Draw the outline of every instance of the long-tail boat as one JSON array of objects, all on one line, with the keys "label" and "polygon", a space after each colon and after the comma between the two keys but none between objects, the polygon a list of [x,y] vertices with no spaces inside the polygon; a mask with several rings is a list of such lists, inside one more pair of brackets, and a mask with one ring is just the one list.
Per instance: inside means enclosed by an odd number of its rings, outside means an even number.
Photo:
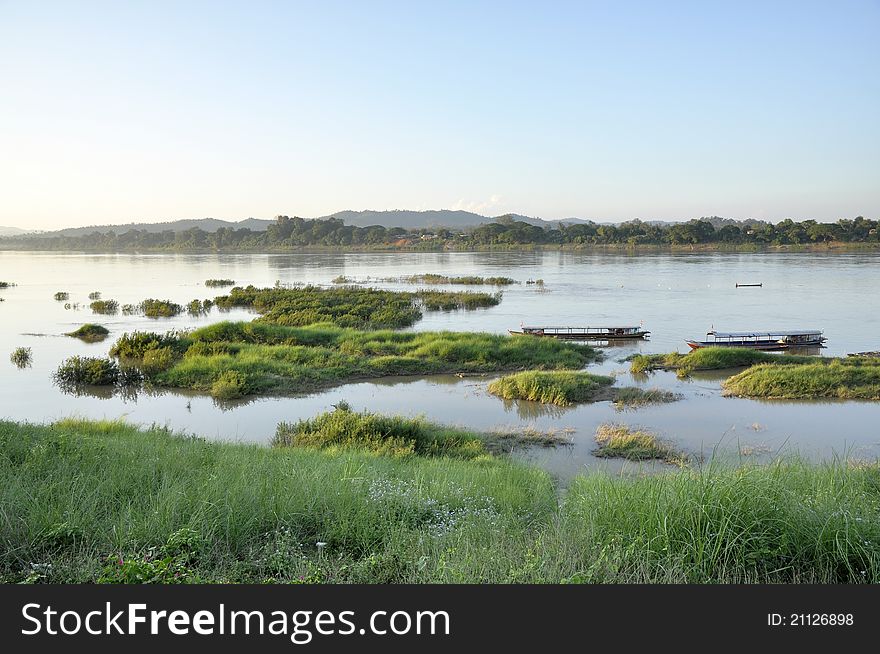
[{"label": "long-tail boat", "polygon": [[640,326],[606,327],[553,326],[522,326],[520,330],[508,330],[511,335],[523,335],[570,340],[599,341],[633,339],[644,339],[651,333]]},{"label": "long-tail boat", "polygon": [[795,348],[812,348],[823,347],[823,343],[827,340],[820,330],[757,331],[751,332],[720,332],[712,330],[708,332],[704,341],[686,340],[687,345],[692,349],[697,349],[707,347],[738,347],[765,350],[783,350]]}]

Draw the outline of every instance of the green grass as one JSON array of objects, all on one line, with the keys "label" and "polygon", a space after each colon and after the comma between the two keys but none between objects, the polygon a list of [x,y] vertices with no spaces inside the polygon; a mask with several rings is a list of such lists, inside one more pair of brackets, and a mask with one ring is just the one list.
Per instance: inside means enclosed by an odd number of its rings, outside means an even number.
[{"label": "green grass", "polygon": [[694,371],[726,369],[766,363],[790,365],[817,362],[817,357],[782,354],[775,354],[744,348],[720,347],[708,347],[693,350],[687,354],[676,353],[637,355],[631,359],[631,373],[642,373],[657,369],[676,370],[679,377],[686,376]]},{"label": "green grass", "polygon": [[740,396],[774,399],[818,399],[822,398],[880,400],[880,359],[851,358],[795,366],[757,365],[724,381],[722,385],[725,394]]},{"label": "green grass", "polygon": [[615,390],[613,403],[619,408],[637,408],[657,404],[673,402],[681,399],[681,395],[673,392],[655,388],[651,389],[644,389],[637,387],[623,387]]},{"label": "green grass", "polygon": [[488,455],[482,438],[473,432],[428,422],[424,419],[382,415],[368,412],[355,413],[344,402],[333,411],[322,414],[314,418],[293,423],[279,423],[273,441],[274,447],[300,447],[367,450],[374,453],[395,456],[449,456],[454,458],[471,459]]},{"label": "green grass", "polygon": [[599,392],[613,384],[614,378],[581,372],[556,372],[528,371],[505,376],[490,383],[488,387],[489,392],[506,399],[515,399],[551,403],[560,406],[568,406],[575,403],[588,401],[595,398]]},{"label": "green grass", "polygon": [[227,399],[253,394],[280,393],[300,393],[341,384],[354,380],[400,375],[487,372],[526,368],[569,369],[581,368],[597,357],[596,351],[585,345],[558,342],[551,339],[519,339],[499,335],[459,332],[425,332],[361,331],[326,325],[288,327],[258,322],[221,322],[181,335],[132,334],[122,337],[111,350],[110,354],[137,364],[149,350],[170,347],[174,363],[152,376],[152,381],[160,386],[195,389]]},{"label": "green grass", "polygon": [[603,424],[598,427],[595,435],[595,439],[599,447],[593,451],[593,455],[600,458],[621,458],[633,461],[658,460],[677,465],[684,465],[687,461],[687,456],[679,452],[670,445],[658,439],[655,435],[643,430],[634,430],[624,425],[614,424]]},{"label": "green grass", "polygon": [[0,580],[7,582],[90,583],[94,582],[493,583],[785,583],[880,583],[880,469],[876,465],[852,467],[842,462],[820,466],[793,461],[762,467],[706,468],[635,477],[597,473],[575,479],[560,502],[549,474],[496,456],[465,460],[441,456],[386,457],[355,450],[217,443],[119,423],[68,420],[45,426],[0,422]]},{"label": "green grass", "polygon": [[64,335],[81,339],[87,342],[95,342],[103,340],[109,334],[109,330],[101,325],[89,323],[86,323],[75,330]]},{"label": "green grass", "polygon": [[29,347],[16,347],[10,355],[10,361],[18,368],[23,368],[30,367],[32,363],[32,349]]},{"label": "green grass", "polygon": [[233,288],[229,295],[217,297],[215,301],[219,308],[250,307],[263,314],[258,321],[287,326],[301,326],[329,322],[341,327],[364,329],[401,328],[411,326],[423,317],[422,311],[473,309],[497,305],[501,296],[494,294],[463,292],[421,291],[413,293],[347,286],[327,289],[315,286],[260,288],[250,286]]}]

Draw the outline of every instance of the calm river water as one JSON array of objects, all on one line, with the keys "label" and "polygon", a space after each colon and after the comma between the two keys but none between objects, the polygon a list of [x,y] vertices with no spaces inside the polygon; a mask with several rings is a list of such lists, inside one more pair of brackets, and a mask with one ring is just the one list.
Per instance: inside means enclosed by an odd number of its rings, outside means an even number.
[{"label": "calm river water", "polygon": [[[590,467],[618,467],[590,456],[596,426],[611,421],[649,428],[691,453],[732,455],[762,461],[782,452],[795,452],[815,460],[838,456],[871,460],[880,455],[880,402],[767,402],[721,397],[720,382],[726,374],[702,375],[682,382],[667,372],[633,379],[623,358],[635,352],[686,351],[684,339],[702,337],[711,327],[723,331],[815,328],[825,330],[829,356],[880,348],[880,253],[819,254],[614,254],[539,252],[467,253],[309,253],[282,255],[69,254],[0,252],[0,279],[18,284],[0,291],[0,390],[0,418],[41,422],[68,416],[120,418],[143,424],[155,423],[217,439],[267,442],[279,422],[314,416],[344,398],[355,408],[412,415],[480,429],[523,427],[568,431],[572,446],[519,453],[564,478]],[[206,396],[173,392],[127,398],[105,394],[66,395],[53,386],[50,373],[71,354],[103,356],[117,335],[135,329],[159,331],[194,327],[225,319],[251,319],[253,314],[242,311],[154,320],[140,316],[93,316],[87,295],[94,290],[123,304],[154,297],[182,303],[223,293],[203,286],[206,278],[232,278],[240,285],[304,282],[327,284],[339,274],[358,279],[394,277],[419,273],[455,275],[509,276],[517,280],[544,279],[544,286],[522,284],[505,288],[500,306],[469,312],[426,313],[414,330],[472,330],[502,333],[521,324],[644,324],[652,333],[651,340],[606,348],[606,360],[589,369],[618,377],[618,384],[672,389],[685,397],[680,402],[621,412],[606,401],[562,410],[525,402],[505,402],[485,392],[489,378],[447,376],[393,379],[347,385],[303,397],[265,398],[224,405]],[[108,326],[112,335],[102,343],[89,344],[61,335],[90,320]],[[33,366],[18,370],[7,357],[19,345],[33,348]],[[56,291],[66,291],[79,308],[68,308],[52,298]],[[735,288],[736,283],[763,283],[763,287]],[[413,288],[406,285],[377,282],[383,288]]]}]

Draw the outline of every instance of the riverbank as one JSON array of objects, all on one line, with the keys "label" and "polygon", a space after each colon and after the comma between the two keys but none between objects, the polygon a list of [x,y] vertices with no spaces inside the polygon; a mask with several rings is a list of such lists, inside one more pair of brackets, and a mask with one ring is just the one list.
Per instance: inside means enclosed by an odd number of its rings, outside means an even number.
[{"label": "riverbank", "polygon": [[469,461],[444,457],[388,457],[353,450],[329,451],[298,447],[272,448],[207,442],[158,429],[142,430],[122,423],[67,420],[47,426],[0,421],[0,574],[5,582],[53,583],[114,582],[144,583],[240,582],[253,583],[671,583],[880,582],[880,524],[877,467],[836,463],[818,467],[795,461],[764,467],[710,468],[643,477],[594,474],[574,480],[562,501],[549,475],[498,456]]}]

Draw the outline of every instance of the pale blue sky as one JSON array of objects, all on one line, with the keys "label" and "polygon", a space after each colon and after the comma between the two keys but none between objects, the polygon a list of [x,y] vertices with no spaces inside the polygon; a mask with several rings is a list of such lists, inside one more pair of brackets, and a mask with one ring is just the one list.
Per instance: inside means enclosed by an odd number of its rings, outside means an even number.
[{"label": "pale blue sky", "polygon": [[828,2],[200,2],[39,2],[0,0],[0,224],[43,229],[74,225],[201,217],[236,219],[287,214],[312,217],[344,209],[465,208],[492,215],[511,211],[550,219],[574,216],[600,220],[693,218],[703,215],[831,220],[880,213],[880,3],[871,0]]}]

